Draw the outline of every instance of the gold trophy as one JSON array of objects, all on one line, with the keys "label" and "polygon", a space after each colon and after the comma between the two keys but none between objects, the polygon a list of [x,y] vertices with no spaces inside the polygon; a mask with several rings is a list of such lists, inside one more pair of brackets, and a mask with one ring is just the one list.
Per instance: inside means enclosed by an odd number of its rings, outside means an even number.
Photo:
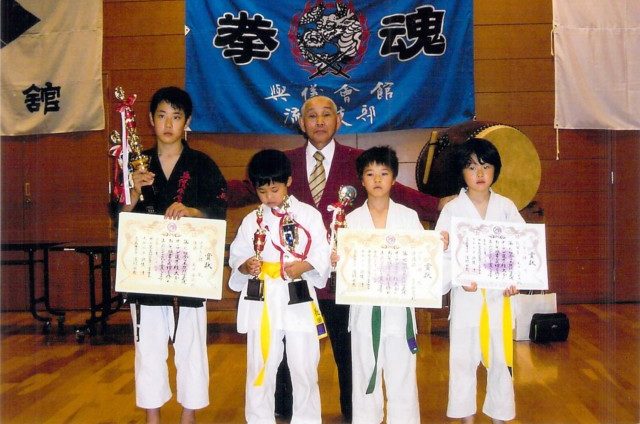
[{"label": "gold trophy", "polygon": [[[142,153],[143,148],[138,135],[136,126],[135,115],[132,106],[135,101],[137,96],[135,94],[127,97],[122,87],[119,86],[115,88],[115,97],[119,102],[116,109],[121,115],[123,123],[123,131],[127,133],[121,138],[120,134],[115,130],[111,133],[110,138],[111,142],[115,145],[121,145],[121,149],[111,150],[116,152],[116,154],[121,155],[122,150],[127,149],[130,153],[128,159],[128,170],[134,171],[138,170],[147,171],[149,168],[150,157]],[[129,178],[121,184],[127,184],[130,189],[133,185]],[[144,201],[143,195],[141,193],[139,200]],[[120,166],[124,168],[125,164],[120,162]]]},{"label": "gold trophy", "polygon": [[[266,242],[266,230],[261,226],[262,220],[262,206],[256,211],[258,226],[258,228],[254,234],[253,241],[255,254],[255,258],[260,261],[262,260],[261,256]],[[258,278],[260,276],[255,276],[248,280],[247,293],[245,297],[246,300],[263,301],[264,299],[264,281]]]}]

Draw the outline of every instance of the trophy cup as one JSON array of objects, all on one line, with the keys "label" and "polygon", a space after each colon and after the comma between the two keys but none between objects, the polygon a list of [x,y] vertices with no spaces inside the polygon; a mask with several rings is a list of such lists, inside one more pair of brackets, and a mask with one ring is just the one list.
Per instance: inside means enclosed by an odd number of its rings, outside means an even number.
[{"label": "trophy cup", "polygon": [[[141,170],[145,171],[149,169],[150,158],[142,153],[142,145],[137,132],[135,116],[132,106],[136,99],[136,94],[126,97],[123,88],[119,86],[115,88],[115,97],[119,102],[116,109],[121,114],[122,122],[122,139],[117,131],[114,130],[110,136],[111,142],[115,145],[120,145],[119,149],[112,149],[119,157],[123,173],[123,180],[122,185],[127,184],[128,189],[133,186],[132,182],[130,178],[129,170]],[[139,200],[144,202],[144,197],[141,193]],[[123,159],[127,159],[125,164]],[[127,168],[125,172],[125,165]]]},{"label": "trophy cup", "polygon": [[[284,247],[288,250],[289,254],[285,255],[285,259],[291,256],[295,256],[295,248],[299,240],[297,224],[287,213],[282,219],[281,228],[281,240],[283,241]],[[298,279],[288,283],[289,300],[288,304],[290,305],[312,301],[306,280],[302,279]]]},{"label": "trophy cup", "polygon": [[[335,203],[328,206],[328,211],[333,211],[333,215],[331,225],[330,243],[331,247],[331,252],[335,252],[337,248],[337,233],[339,228],[346,228],[346,219],[345,208],[352,204],[357,195],[356,189],[352,186],[341,186],[338,192],[338,202]],[[333,268],[330,274],[329,288],[331,293],[335,293],[336,287],[336,272]]]},{"label": "trophy cup", "polygon": [[[266,239],[266,230],[261,226],[262,218],[262,209],[261,207],[256,211],[258,226],[258,228],[254,234],[253,241],[255,254],[255,258],[260,261],[262,260],[261,255],[265,245]],[[264,301],[264,281],[258,278],[260,276],[255,276],[248,280],[247,293],[243,299],[257,301]]]}]

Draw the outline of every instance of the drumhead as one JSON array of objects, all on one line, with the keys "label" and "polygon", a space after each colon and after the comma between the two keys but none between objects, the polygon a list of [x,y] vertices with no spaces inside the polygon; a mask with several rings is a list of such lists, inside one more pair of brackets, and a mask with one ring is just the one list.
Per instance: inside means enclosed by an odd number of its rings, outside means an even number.
[{"label": "drumhead", "polygon": [[[538,154],[531,140],[516,128],[499,123],[478,121],[470,121],[449,128],[439,133],[435,144],[429,143],[423,148],[419,156],[416,169],[416,180],[419,191],[439,197],[457,194],[458,190],[456,182],[457,178],[450,166],[452,162],[450,157],[454,151],[456,145],[463,143],[474,137],[484,138],[493,143],[499,151],[502,163],[502,168],[498,181],[492,186],[495,191],[511,199],[520,210],[526,207],[534,198],[539,187],[541,176],[541,166]],[[429,149],[432,153],[433,159],[428,161]],[[428,162],[431,162],[429,169],[425,169]]]}]

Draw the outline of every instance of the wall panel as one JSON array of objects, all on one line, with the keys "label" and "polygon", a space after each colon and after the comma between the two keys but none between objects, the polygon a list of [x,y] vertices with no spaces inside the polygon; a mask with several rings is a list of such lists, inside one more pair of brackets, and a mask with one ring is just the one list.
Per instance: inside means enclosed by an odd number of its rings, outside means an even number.
[{"label": "wall panel", "polygon": [[184,46],[184,34],[151,35],[114,37],[105,36],[103,51],[103,66],[105,70],[116,69],[144,69],[150,71],[158,69],[175,68],[184,68],[185,53]]},{"label": "wall panel", "polygon": [[[640,140],[637,132],[616,133],[596,130],[557,131],[553,128],[554,108],[554,80],[550,38],[551,26],[551,0],[524,2],[520,0],[474,0],[474,46],[477,119],[495,121],[517,127],[532,140],[542,161],[542,181],[535,199],[544,213],[543,217],[527,213],[532,220],[545,222],[547,226],[550,283],[562,302],[583,302],[612,300],[640,300],[638,277],[638,228],[631,223],[640,207],[638,196],[638,163]],[[120,128],[120,117],[114,110],[113,88],[120,84],[128,94],[137,93],[138,99],[134,107],[143,144],[148,147],[153,144],[152,131],[147,119],[149,98],[158,86],[184,84],[184,0],[104,0],[104,39],[103,66],[108,126],[104,131],[53,136],[9,137],[2,140],[2,240],[29,236],[71,238],[110,237],[111,223],[105,210],[112,163],[107,156],[109,131]],[[247,161],[255,151],[265,147],[287,149],[303,144],[300,136],[209,134],[189,134],[190,145],[211,155],[229,179],[243,177]],[[60,288],[53,304],[69,308],[86,307],[86,256],[61,252],[54,257],[51,282]],[[341,142],[362,148],[387,143],[396,147],[401,161],[402,180],[410,184],[417,156],[429,137],[430,129],[337,137]],[[2,267],[2,309],[27,309],[24,273],[18,269]],[[253,206],[229,210],[227,241],[231,241],[242,218]],[[24,207],[22,191],[25,176],[33,178],[36,212]],[[210,308],[234,308],[237,295],[225,288],[223,302],[209,302]],[[612,170],[617,174],[617,184],[612,188],[609,177]]]}]

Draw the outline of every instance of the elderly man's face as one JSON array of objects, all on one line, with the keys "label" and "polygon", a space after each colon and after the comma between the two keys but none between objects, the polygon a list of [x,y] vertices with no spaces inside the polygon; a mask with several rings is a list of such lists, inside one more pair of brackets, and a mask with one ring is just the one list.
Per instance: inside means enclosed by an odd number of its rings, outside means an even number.
[{"label": "elderly man's face", "polygon": [[299,121],[300,127],[306,134],[312,145],[317,149],[321,149],[331,141],[341,124],[340,116],[335,111],[333,105],[330,99],[320,96],[312,98],[306,102],[306,106],[304,112]]}]

